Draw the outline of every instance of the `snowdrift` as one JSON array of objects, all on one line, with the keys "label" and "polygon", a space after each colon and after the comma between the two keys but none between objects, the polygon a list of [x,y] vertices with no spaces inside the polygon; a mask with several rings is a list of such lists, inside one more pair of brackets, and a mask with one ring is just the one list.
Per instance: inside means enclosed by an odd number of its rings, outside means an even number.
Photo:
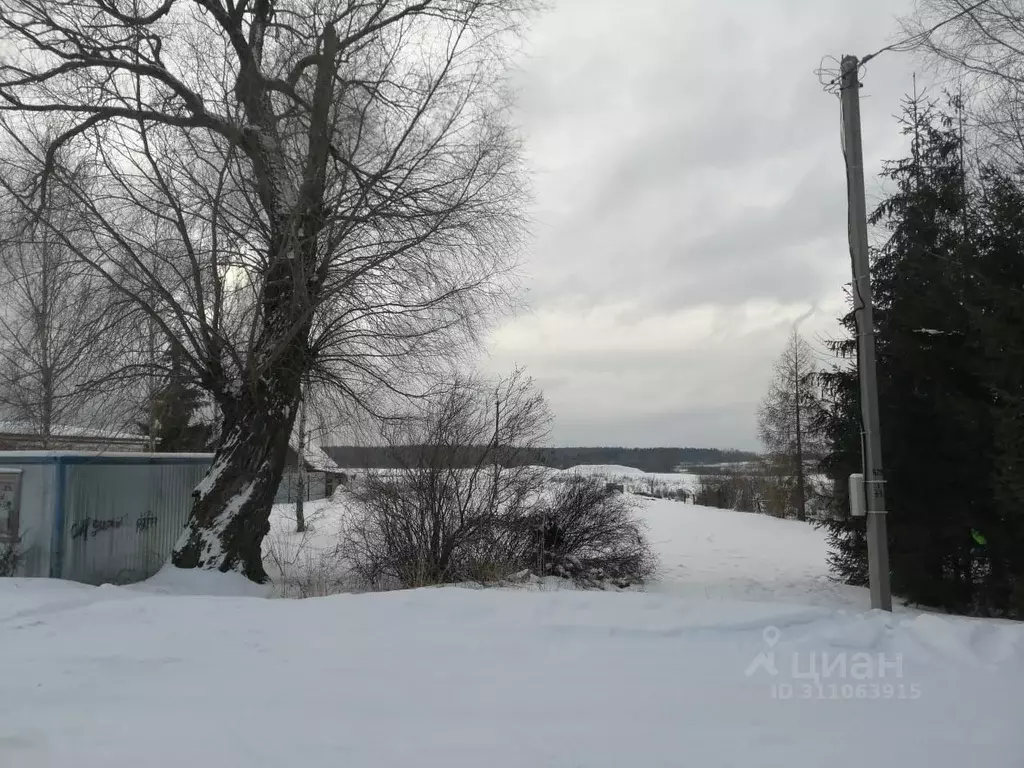
[{"label": "snowdrift", "polygon": [[1024,629],[1019,625],[928,616],[845,615],[829,608],[686,599],[654,594],[446,589],[294,600],[159,595],[121,588],[54,588],[51,583],[0,582],[0,606],[18,603],[0,622],[4,695],[0,700],[0,765],[12,768],[180,768],[197,760],[214,765],[277,768],[281,765],[468,768],[672,766],[950,767],[1018,768],[1021,750],[1019,707],[1024,679]]},{"label": "snowdrift", "polygon": [[[653,500],[641,507],[662,568],[645,593],[573,591],[550,579],[502,589],[441,588],[296,600],[275,599],[230,575],[184,573],[167,568],[150,581],[129,587],[93,587],[51,580],[0,579],[0,765],[4,768],[177,768],[198,761],[228,768],[372,766],[376,768],[494,768],[786,766],[792,768],[1020,767],[1024,744],[1019,718],[1024,676],[1024,624],[923,614],[900,606],[895,614],[868,612],[866,591],[835,584],[828,577],[823,534],[803,523]],[[287,505],[274,510],[272,541],[290,565],[335,563],[333,547],[346,510],[344,495],[306,506],[312,531],[294,535]]]}]

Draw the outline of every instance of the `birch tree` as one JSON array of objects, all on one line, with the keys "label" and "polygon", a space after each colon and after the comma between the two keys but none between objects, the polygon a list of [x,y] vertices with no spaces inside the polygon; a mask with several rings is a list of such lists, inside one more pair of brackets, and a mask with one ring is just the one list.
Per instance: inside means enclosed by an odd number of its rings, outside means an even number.
[{"label": "birch tree", "polygon": [[[0,102],[11,137],[39,114],[64,127],[39,157],[39,183],[25,205],[36,208],[56,186],[70,190],[88,214],[99,257],[80,249],[76,255],[151,319],[166,339],[180,346],[187,363],[220,410],[220,438],[210,472],[197,489],[188,525],[171,558],[178,567],[239,571],[258,583],[267,580],[260,557],[273,497],[282,473],[304,377],[356,399],[382,389],[408,395],[416,363],[465,347],[502,294],[515,252],[522,194],[518,143],[509,128],[501,83],[504,62],[527,10],[527,0],[88,0],[76,3],[7,0],[0,4]],[[67,147],[93,162],[95,180],[89,189],[64,175],[52,160]]]},{"label": "birch tree", "polygon": [[123,307],[63,242],[80,238],[81,222],[68,200],[55,200],[48,214],[53,225],[65,234],[58,238],[47,227],[37,226],[8,199],[0,209],[0,408],[5,416],[30,429],[44,449],[53,447],[63,426],[117,429],[131,416],[132,405],[120,385],[121,396],[112,395],[113,384],[123,385],[132,351],[130,328]]},{"label": "birch tree", "polygon": [[775,364],[774,375],[768,391],[758,410],[758,433],[773,472],[789,478],[794,492],[794,503],[798,520],[806,520],[808,488],[806,470],[808,460],[821,455],[821,441],[816,429],[821,406],[816,383],[818,370],[815,361],[814,352],[809,343],[794,329],[789,338],[786,348]]}]

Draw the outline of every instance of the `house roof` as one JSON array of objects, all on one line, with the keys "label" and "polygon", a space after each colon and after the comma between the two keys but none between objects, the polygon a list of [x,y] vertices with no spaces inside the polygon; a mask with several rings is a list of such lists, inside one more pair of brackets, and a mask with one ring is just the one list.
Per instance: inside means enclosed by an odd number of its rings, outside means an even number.
[{"label": "house roof", "polygon": [[[304,454],[305,462],[309,468],[314,471],[320,471],[336,473],[342,471],[339,465],[325,453],[321,447],[311,446],[306,449]],[[290,443],[291,449],[298,455],[297,445],[294,441]]]},{"label": "house roof", "polygon": [[[55,424],[50,426],[50,437],[73,438],[88,440],[136,442],[147,440],[144,435],[123,430],[115,430]],[[0,435],[25,437],[40,436],[41,434],[37,424],[25,421],[0,421]]]}]

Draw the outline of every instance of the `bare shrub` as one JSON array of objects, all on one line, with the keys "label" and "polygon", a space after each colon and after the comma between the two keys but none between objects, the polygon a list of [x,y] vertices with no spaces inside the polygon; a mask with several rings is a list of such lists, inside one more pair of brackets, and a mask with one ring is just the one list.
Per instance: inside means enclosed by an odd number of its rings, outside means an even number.
[{"label": "bare shrub", "polygon": [[789,468],[789,462],[781,463],[771,458],[760,465],[761,472],[759,478],[761,507],[758,511],[771,516],[782,518],[800,515],[801,503],[806,511],[807,499],[807,481],[802,491]]},{"label": "bare shrub", "polygon": [[516,571],[522,556],[518,522],[532,510],[544,487],[545,471],[521,463],[538,445],[550,419],[544,400],[531,382],[518,371],[492,387],[477,378],[460,378],[424,403],[421,413],[386,427],[384,437],[398,468],[388,473],[368,473],[364,483],[353,492],[359,503],[343,535],[343,548],[356,576],[369,588],[412,587],[467,581],[496,581]]},{"label": "bare shrub", "polygon": [[555,493],[550,507],[531,514],[528,519],[531,524],[531,548],[539,553],[539,574],[562,576],[583,584],[593,585],[609,583],[622,587],[642,583],[653,573],[656,560],[646,537],[643,523],[634,516],[635,504],[597,479],[577,476],[562,483]]},{"label": "bare shrub", "polygon": [[24,558],[24,554],[21,547],[21,537],[16,538],[0,539],[0,577],[12,577],[16,576],[20,568]]},{"label": "bare shrub", "polygon": [[764,514],[775,517],[800,519],[801,500],[807,517],[818,518],[823,507],[824,491],[820,486],[821,479],[809,473],[805,479],[805,488],[802,495],[790,469],[769,459],[761,462],[743,471],[700,475],[698,488],[694,496],[694,503],[698,505]]},{"label": "bare shrub", "polygon": [[759,492],[757,480],[754,476],[734,473],[722,473],[720,474],[702,474],[699,479],[699,485],[694,497],[694,503],[703,506],[750,512],[761,512],[761,496]]},{"label": "bare shrub", "polygon": [[652,572],[654,560],[640,523],[632,517],[632,503],[600,478],[552,476],[548,470],[528,464],[546,430],[549,416],[543,398],[519,371],[492,388],[478,379],[460,379],[429,402],[417,419],[405,421],[387,437],[399,469],[367,475],[364,483],[352,492],[359,503],[348,521],[342,543],[344,555],[363,586],[371,589],[427,586],[448,583],[497,583],[527,571],[540,576],[557,575],[586,585],[609,584],[625,586],[642,581]]}]

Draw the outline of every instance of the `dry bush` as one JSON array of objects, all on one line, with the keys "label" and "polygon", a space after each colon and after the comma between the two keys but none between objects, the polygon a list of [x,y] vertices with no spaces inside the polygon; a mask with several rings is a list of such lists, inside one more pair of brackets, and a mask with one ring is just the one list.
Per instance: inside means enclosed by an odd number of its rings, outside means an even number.
[{"label": "dry bush", "polygon": [[12,577],[16,576],[20,568],[24,558],[24,554],[21,547],[21,537],[16,538],[0,540],[0,577]]},{"label": "dry bush", "polygon": [[634,516],[635,504],[596,478],[574,477],[561,484],[554,495],[550,507],[531,514],[527,519],[530,524],[527,568],[532,551],[537,553],[537,571],[542,575],[562,576],[583,584],[593,585],[610,583],[622,587],[643,583],[654,571],[656,560],[645,534],[643,523]]},{"label": "dry bush", "polygon": [[736,473],[711,474],[700,475],[698,488],[694,496],[694,503],[703,506],[750,512],[762,512],[762,497],[758,476]]},{"label": "dry bush", "polygon": [[[799,497],[796,479],[788,467],[771,462],[763,462],[748,472],[722,472],[700,476],[698,489],[694,496],[694,503],[704,506],[759,513],[781,518],[798,518]],[[825,494],[818,479],[808,473],[805,481],[806,509],[809,517],[814,518],[821,514]]]},{"label": "dry bush", "polygon": [[355,574],[367,588],[415,587],[452,582],[498,580],[516,571],[519,559],[516,521],[527,515],[544,489],[545,471],[522,463],[544,436],[549,416],[542,396],[522,373],[518,372],[492,386],[476,378],[459,378],[424,403],[421,413],[388,426],[384,437],[398,468],[387,473],[369,473],[354,495],[359,504],[347,525],[342,546]]},{"label": "dry bush", "polygon": [[653,556],[629,502],[600,479],[560,476],[549,494],[550,471],[527,464],[545,432],[549,416],[543,400],[530,381],[518,373],[491,388],[477,379],[461,379],[430,401],[418,419],[406,422],[388,437],[399,469],[385,473],[370,473],[353,494],[359,503],[347,523],[342,542],[343,553],[364,588],[381,589],[470,582],[496,583],[527,570],[538,575],[559,575],[587,585],[602,583],[625,585],[640,582],[653,570]]},{"label": "dry bush", "polygon": [[500,580],[519,568],[515,527],[508,522],[523,517],[527,508],[527,497],[539,487],[536,473],[516,472],[507,478],[489,468],[480,472],[450,468],[424,468],[394,477],[371,477],[357,495],[362,510],[355,512],[344,533],[343,548],[360,582],[368,588],[418,587],[446,583]]}]

